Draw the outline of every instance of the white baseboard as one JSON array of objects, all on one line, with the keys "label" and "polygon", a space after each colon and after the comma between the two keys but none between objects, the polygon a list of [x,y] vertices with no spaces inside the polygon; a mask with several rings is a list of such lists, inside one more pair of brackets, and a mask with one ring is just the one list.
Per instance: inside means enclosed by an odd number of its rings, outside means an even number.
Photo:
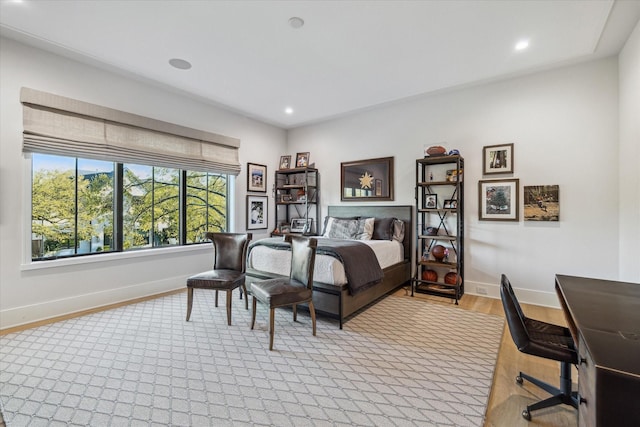
[{"label": "white baseboard", "polygon": [[[525,304],[529,304],[561,309],[557,294],[552,292],[548,292],[536,291],[528,289],[520,289],[513,287],[519,302]],[[500,285],[493,283],[486,283],[469,281],[465,281],[465,293],[472,295],[476,295],[491,298],[500,299]]]},{"label": "white baseboard", "polygon": [[54,318],[92,309],[175,290],[185,288],[186,276],[180,276],[118,288],[60,299],[8,309],[0,311],[0,330],[10,328]]}]

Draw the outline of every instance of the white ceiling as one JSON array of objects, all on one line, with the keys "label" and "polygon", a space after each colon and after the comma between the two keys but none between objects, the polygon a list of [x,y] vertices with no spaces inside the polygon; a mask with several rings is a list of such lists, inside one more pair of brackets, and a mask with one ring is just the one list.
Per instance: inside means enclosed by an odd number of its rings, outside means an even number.
[{"label": "white ceiling", "polygon": [[[640,17],[640,0],[498,1],[235,1],[105,0],[83,1],[2,0],[0,7],[0,27],[3,35],[86,62],[167,86],[200,99],[285,128],[321,121],[355,111],[427,93],[506,77],[618,53]],[[167,64],[170,58],[182,58],[194,64],[190,70],[178,70]],[[530,48],[517,53],[513,47],[520,39],[530,39]],[[306,21],[302,28],[294,29],[287,22],[294,15]],[[285,107],[294,108],[294,114],[286,115]]]}]

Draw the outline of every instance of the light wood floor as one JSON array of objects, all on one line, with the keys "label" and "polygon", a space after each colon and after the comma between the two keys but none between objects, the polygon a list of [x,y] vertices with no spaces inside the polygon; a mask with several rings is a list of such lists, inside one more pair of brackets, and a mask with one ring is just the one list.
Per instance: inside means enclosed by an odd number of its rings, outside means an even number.
[{"label": "light wood floor", "polygon": [[[487,409],[485,427],[503,427],[536,426],[554,427],[577,426],[577,410],[564,405],[532,412],[532,421],[528,422],[522,418],[521,413],[525,406],[550,396],[535,386],[526,382],[521,386],[515,382],[515,377],[522,371],[542,380],[557,386],[559,383],[560,363],[520,353],[512,341],[506,322],[494,374],[494,379]],[[457,306],[461,309],[505,317],[501,300],[472,295],[464,295]],[[523,304],[522,309],[528,317],[562,325],[566,325],[562,310]],[[423,299],[433,303],[457,307],[451,300],[417,293],[413,298]],[[406,289],[396,291],[395,295],[412,298]],[[575,391],[576,387],[577,371],[573,369],[572,376]]]},{"label": "light wood floor", "polygon": [[[559,363],[520,353],[515,346],[509,334],[508,328],[505,323],[502,340],[495,368],[493,385],[489,399],[485,427],[504,427],[535,426],[554,427],[577,426],[577,411],[565,405],[558,406],[534,412],[532,421],[528,422],[522,418],[521,413],[525,406],[548,397],[546,393],[526,381],[521,387],[514,381],[520,370],[556,386],[559,380],[560,370]],[[417,298],[436,304],[442,304],[467,310],[504,317],[501,300],[465,294],[457,306],[448,299],[419,294],[414,297],[410,297],[408,289],[399,289],[393,295],[409,298]],[[562,310],[522,304],[524,312],[528,317],[564,325],[565,321]],[[0,331],[1,335],[83,315],[173,293],[185,291],[181,290],[113,305],[18,327]],[[575,369],[572,373],[575,384],[577,376]],[[0,414],[0,427],[5,426]]]}]

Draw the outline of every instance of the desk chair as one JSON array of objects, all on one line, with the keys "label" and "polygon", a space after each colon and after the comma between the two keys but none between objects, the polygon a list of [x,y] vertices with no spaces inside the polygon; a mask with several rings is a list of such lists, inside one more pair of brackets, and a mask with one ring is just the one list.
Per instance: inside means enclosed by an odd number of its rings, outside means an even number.
[{"label": "desk chair", "polygon": [[252,318],[251,327],[252,331],[255,325],[257,300],[270,308],[269,331],[270,338],[269,345],[269,351],[273,350],[275,308],[292,306],[293,312],[293,321],[297,321],[297,304],[308,303],[309,310],[312,322],[313,336],[316,336],[316,317],[312,299],[313,275],[317,243],[317,239],[287,234],[283,239],[291,244],[291,265],[290,276],[253,282],[249,285],[253,296],[252,305]]},{"label": "desk chair", "polygon": [[560,389],[521,372],[516,378],[517,383],[521,385],[525,379],[554,396],[528,406],[521,414],[526,420],[531,421],[531,411],[562,404],[567,404],[577,409],[579,402],[577,392],[572,392],[571,365],[578,362],[577,353],[573,339],[568,328],[528,318],[524,314],[506,275],[502,274],[500,292],[506,318],[512,338],[519,351],[524,353],[561,362]]},{"label": "desk chair", "polygon": [[205,237],[213,242],[214,252],[214,258],[213,269],[187,278],[188,297],[186,321],[189,321],[192,309],[194,289],[202,289],[215,290],[215,307],[218,307],[218,291],[226,291],[226,305],[228,325],[231,325],[231,313],[232,293],[235,288],[242,287],[242,292],[245,296],[245,309],[248,309],[248,298],[245,284],[246,262],[248,245],[252,237],[252,233],[219,233],[207,232]]}]

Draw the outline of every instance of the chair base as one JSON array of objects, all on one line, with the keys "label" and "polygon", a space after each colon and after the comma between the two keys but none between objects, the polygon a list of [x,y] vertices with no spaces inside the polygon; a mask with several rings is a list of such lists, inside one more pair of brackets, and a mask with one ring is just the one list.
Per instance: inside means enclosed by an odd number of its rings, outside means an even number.
[{"label": "chair base", "polygon": [[524,373],[520,372],[515,381],[522,386],[524,379],[553,395],[546,399],[527,406],[525,410],[523,410],[522,415],[527,421],[531,421],[531,411],[537,410],[562,404],[571,405],[574,409],[578,409],[579,403],[579,397],[577,392],[571,391],[572,384],[571,381],[571,364],[562,361],[561,365],[560,388],[555,387],[538,379]]}]

